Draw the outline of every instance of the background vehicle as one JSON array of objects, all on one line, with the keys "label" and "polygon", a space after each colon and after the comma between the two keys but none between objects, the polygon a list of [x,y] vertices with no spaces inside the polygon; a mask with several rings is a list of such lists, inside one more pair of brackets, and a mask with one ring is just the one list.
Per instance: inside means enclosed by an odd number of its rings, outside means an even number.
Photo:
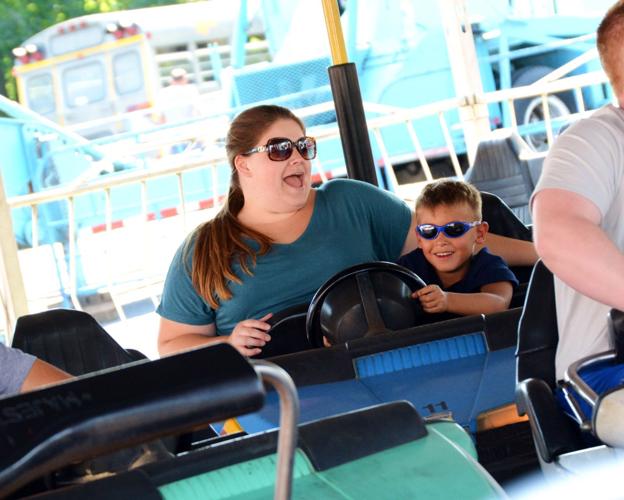
[{"label": "background vehicle", "polygon": [[[194,69],[194,78],[203,91],[215,90],[218,86],[214,79],[214,70],[210,67],[199,67],[199,57],[207,56],[208,66],[211,60],[218,60],[219,66],[226,66],[233,62],[240,65],[267,58],[261,42],[247,48],[248,58],[232,62],[229,39],[238,21],[237,10],[226,0],[213,0],[83,16],[54,25],[31,37],[12,51],[16,57],[14,70],[21,102],[34,111],[60,124],[70,126],[104,118],[119,117],[124,113],[158,106],[158,90],[169,81],[169,72],[175,65],[171,58],[172,53],[188,57]],[[86,137],[94,138],[130,130],[136,123],[126,119],[98,123],[79,132]],[[249,5],[244,14],[249,13],[250,18],[241,20],[246,36],[260,36],[263,32],[256,6]]]},{"label": "background vehicle", "polygon": [[[196,84],[206,93],[221,91],[209,99],[212,107],[241,106],[272,99],[297,108],[331,100],[326,69],[329,62],[321,8],[310,9],[306,1],[242,1],[234,6],[224,0],[209,1],[84,16],[51,27],[25,41],[17,52],[15,71],[22,104],[66,126],[156,106],[158,89],[168,82],[168,71],[177,66],[185,67]],[[350,58],[357,64],[364,101],[399,108],[408,108],[452,98],[455,92],[438,3],[422,1],[378,2],[370,0],[353,0],[341,3]],[[470,0],[468,4],[484,92],[531,84],[593,46],[592,33],[609,1],[592,2],[592,10],[581,2],[549,2],[550,8],[539,2],[496,0]],[[428,156],[448,156],[439,126],[424,121],[417,124],[417,132]],[[79,130],[83,136],[94,137],[130,130],[136,123],[126,120]],[[517,121],[524,125],[540,119],[539,100],[516,102]],[[556,117],[578,109],[572,93],[550,97],[549,104]],[[405,131],[386,133],[398,136],[390,142],[391,157],[407,153]],[[492,128],[510,124],[510,115],[494,105],[489,108]],[[595,108],[607,99],[604,89],[593,89],[585,94],[588,108]],[[326,112],[309,120],[310,124],[332,122],[334,114]],[[595,60],[574,70],[578,73],[600,68]],[[462,151],[461,134],[456,130],[456,146]],[[458,122],[458,116],[450,116],[451,130]],[[537,138],[532,142],[536,149],[544,148]],[[266,42],[246,43],[251,39]]]},{"label": "background vehicle", "polygon": [[[357,65],[363,101],[391,109],[405,109],[453,98],[456,94],[440,11],[436,2],[414,1],[380,2],[372,0],[351,0],[345,4],[343,16],[349,57]],[[515,2],[514,6],[505,0],[472,0],[467,3],[484,92],[532,84],[594,46],[593,35],[600,17],[610,2],[594,3],[593,10],[576,5],[576,15],[562,14],[556,9],[561,2],[552,2],[550,12],[542,7],[538,18],[527,2]],[[270,65],[251,65],[229,73],[232,103],[238,106],[264,100],[279,102],[298,108],[330,100],[326,67],[330,64],[324,38],[310,47],[323,31],[322,19],[307,9],[305,2],[288,2],[288,7],[277,9],[265,18],[266,36],[274,63]],[[415,131],[428,157],[448,157],[449,151],[436,117],[414,123]],[[415,159],[406,128],[387,129],[383,135],[392,163],[403,163]],[[543,120],[538,98],[515,102],[515,114],[523,135],[534,130],[544,132],[534,122]],[[552,116],[564,116],[579,109],[572,93],[548,97]],[[456,150],[461,153],[465,150],[457,112],[451,112],[446,115]],[[489,110],[491,129],[509,125],[512,118],[500,106],[490,105]],[[598,108],[608,97],[606,88],[596,88],[585,91],[585,107]],[[331,123],[334,117],[330,112],[310,119],[309,124]],[[594,60],[573,71],[579,73],[599,69],[599,62]],[[535,149],[544,150],[544,134],[530,139]],[[378,147],[374,155],[380,159],[381,153]],[[283,34],[283,26],[289,26],[290,30]],[[569,4],[564,13],[573,12]]]}]

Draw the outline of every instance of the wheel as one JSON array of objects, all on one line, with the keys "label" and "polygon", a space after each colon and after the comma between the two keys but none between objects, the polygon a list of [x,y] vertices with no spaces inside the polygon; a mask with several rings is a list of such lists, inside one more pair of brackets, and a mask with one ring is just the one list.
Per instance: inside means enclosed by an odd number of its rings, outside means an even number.
[{"label": "wheel", "polygon": [[[541,96],[516,100],[514,106],[517,122],[519,126],[543,121],[544,117],[544,113]],[[567,116],[576,109],[576,105],[573,93],[570,91],[549,95],[547,99],[551,119]],[[519,70],[514,74],[512,86],[517,87],[529,85],[539,80],[554,70],[546,66],[529,66]],[[545,131],[522,136],[529,146],[534,150],[539,152],[548,150],[547,136]],[[557,135],[562,131],[555,129],[553,135]]]},{"label": "wheel", "polygon": [[306,332],[310,344],[315,347],[323,347],[323,336],[334,344],[418,325],[425,314],[418,301],[411,298],[411,293],[425,286],[424,282],[414,273],[403,267],[389,262],[373,262],[353,266],[335,275],[320,287],[311,301],[306,318]]}]

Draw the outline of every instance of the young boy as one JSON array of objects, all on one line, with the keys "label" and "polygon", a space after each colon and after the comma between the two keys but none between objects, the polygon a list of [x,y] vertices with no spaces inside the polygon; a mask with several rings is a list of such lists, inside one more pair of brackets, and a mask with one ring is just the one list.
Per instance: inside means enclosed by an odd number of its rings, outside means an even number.
[{"label": "young boy", "polygon": [[412,294],[412,298],[418,298],[426,313],[452,313],[462,315],[485,314],[506,310],[511,300],[513,289],[518,283],[516,278],[503,259],[488,252],[487,248],[483,247],[489,224],[481,219],[481,196],[473,186],[464,182],[445,179],[428,184],[417,199],[415,207],[419,248],[399,259],[398,263],[418,274],[428,285]]}]

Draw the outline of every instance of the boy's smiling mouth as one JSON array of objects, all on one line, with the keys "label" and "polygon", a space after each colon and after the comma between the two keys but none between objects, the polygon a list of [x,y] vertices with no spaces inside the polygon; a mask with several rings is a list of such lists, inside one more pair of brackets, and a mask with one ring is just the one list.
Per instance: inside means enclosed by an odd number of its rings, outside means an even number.
[{"label": "boy's smiling mouth", "polygon": [[452,251],[443,251],[439,252],[432,252],[435,257],[442,258],[447,258],[453,255],[455,253]]}]

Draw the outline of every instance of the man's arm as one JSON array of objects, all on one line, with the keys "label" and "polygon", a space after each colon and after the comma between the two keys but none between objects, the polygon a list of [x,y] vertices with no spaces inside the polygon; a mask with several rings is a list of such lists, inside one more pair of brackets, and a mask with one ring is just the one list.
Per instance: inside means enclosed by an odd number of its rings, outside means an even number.
[{"label": "man's arm", "polygon": [[564,282],[584,295],[611,307],[624,309],[624,255],[614,244],[600,227],[601,213],[594,203],[582,196],[566,190],[553,188],[540,191],[536,194],[533,203],[534,235],[537,252],[547,267]]},{"label": "man's arm", "polygon": [[20,392],[30,391],[46,385],[54,384],[72,378],[69,374],[40,359],[36,359],[33,364],[21,387]]}]

